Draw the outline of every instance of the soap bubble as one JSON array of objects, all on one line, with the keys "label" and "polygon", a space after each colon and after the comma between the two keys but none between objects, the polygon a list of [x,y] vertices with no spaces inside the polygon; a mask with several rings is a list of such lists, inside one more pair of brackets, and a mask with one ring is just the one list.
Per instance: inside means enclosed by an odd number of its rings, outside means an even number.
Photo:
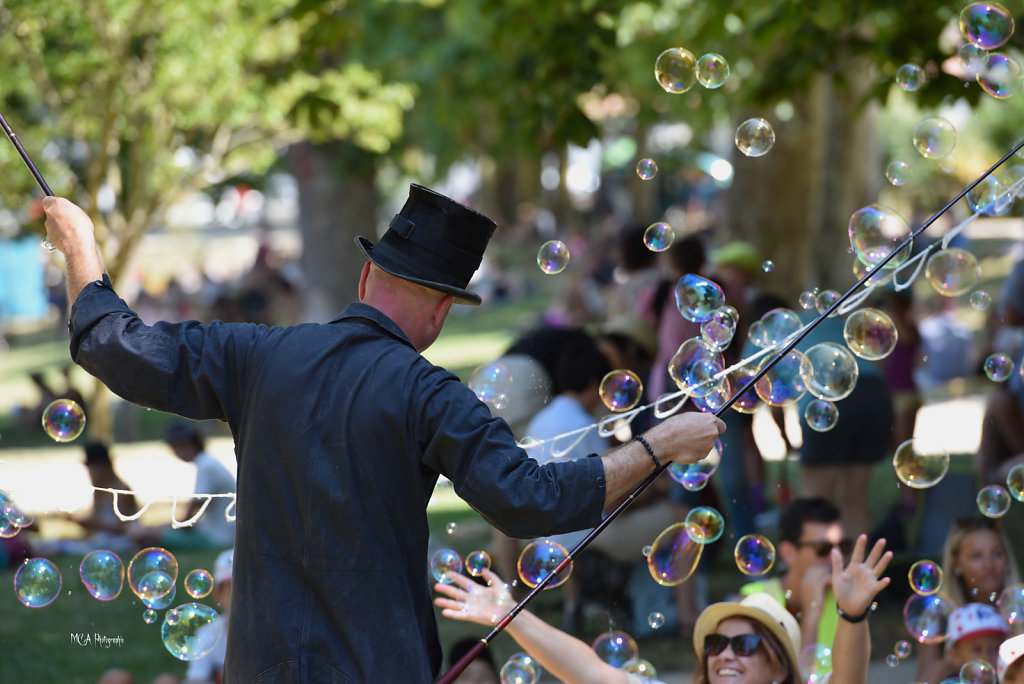
[{"label": "soap bubble", "polygon": [[139,582],[137,594],[142,601],[149,601],[163,597],[170,593],[174,588],[174,582],[167,573],[157,570],[155,570],[144,575]]},{"label": "soap bubble", "polygon": [[707,320],[701,323],[701,336],[708,346],[717,351],[724,350],[731,342],[736,330],[737,320],[730,312],[723,307],[712,312]]},{"label": "soap bubble", "polygon": [[[753,414],[763,403],[756,390],[756,386],[752,386],[741,394],[738,397],[731,407],[739,413],[748,414]],[[756,370],[748,367],[744,367],[735,370],[729,375],[730,382],[733,387],[737,388],[737,392],[748,384],[749,380],[755,375]]]},{"label": "soap bubble", "polygon": [[987,64],[988,58],[988,52],[969,42],[960,46],[957,51],[959,59],[969,78],[974,79],[984,69]]},{"label": "soap bubble", "polygon": [[969,298],[969,302],[972,308],[980,311],[987,310],[991,303],[991,296],[985,291],[981,290],[977,290],[972,292]]},{"label": "soap bubble", "polygon": [[953,124],[943,117],[932,117],[923,118],[916,126],[913,135],[913,142],[915,147],[924,158],[938,159],[943,158],[952,152],[956,143],[957,133]]},{"label": "soap bubble", "polygon": [[921,67],[915,64],[908,63],[899,67],[896,74],[896,82],[903,91],[912,92],[918,90],[925,84],[926,78],[924,71]]},{"label": "soap bubble", "polygon": [[657,610],[648,615],[647,623],[654,630],[661,628],[665,623],[665,615]]},{"label": "soap bubble", "polygon": [[798,298],[798,302],[801,308],[805,310],[810,310],[814,308],[816,304],[816,298],[817,294],[816,291],[803,291]]},{"label": "soap bubble", "polygon": [[148,608],[143,612],[143,620],[147,625],[152,624],[158,619],[158,614],[156,610]]},{"label": "soap bubble", "polygon": [[672,525],[662,531],[651,545],[651,550],[647,558],[648,569],[653,579],[662,586],[675,586],[687,580],[696,568],[701,556],[704,545],[695,541],[688,531],[689,523],[681,522]]},{"label": "soap bubble", "polygon": [[848,348],[831,342],[824,342],[812,346],[804,353],[809,363],[807,375],[803,378],[809,392],[817,398],[834,402],[845,398],[853,391],[859,376],[859,368],[855,358]]},{"label": "soap bubble", "polygon": [[480,401],[500,408],[507,404],[509,394],[513,380],[512,375],[503,364],[493,362],[480,365],[473,371],[468,382],[468,386],[476,395]]},{"label": "soap bubble", "polygon": [[693,463],[672,462],[668,468],[669,475],[689,491],[698,491],[702,489],[717,469],[721,461],[721,442],[717,439],[715,444],[706,458]]},{"label": "soap bubble", "polygon": [[730,67],[727,61],[722,55],[715,53],[707,53],[698,59],[696,67],[696,77],[699,83],[706,88],[711,89],[716,89],[722,86],[727,80],[730,74]]},{"label": "soap bubble", "polygon": [[900,481],[907,486],[918,489],[930,488],[942,480],[948,470],[950,459],[948,451],[940,448],[927,448],[921,445],[916,440],[912,439],[904,442],[897,447],[892,463],[895,472]]},{"label": "soap bubble", "polygon": [[995,382],[1006,382],[1012,374],[1014,367],[1014,363],[1011,357],[1005,353],[997,352],[988,356],[983,363],[983,367],[986,375],[989,379]]},{"label": "soap bubble", "polygon": [[636,172],[639,178],[643,180],[649,180],[654,178],[659,170],[657,164],[653,159],[647,158],[643,158],[638,161],[636,165]]},{"label": "soap bubble", "polygon": [[616,630],[609,630],[596,638],[592,645],[592,649],[602,661],[616,668],[620,668],[628,661],[637,657],[638,653],[638,647],[634,639],[627,633]]},{"label": "soap bubble", "polygon": [[831,401],[820,399],[816,399],[806,404],[803,416],[806,424],[812,429],[818,432],[826,432],[834,428],[837,423],[839,416],[838,408]]},{"label": "soap bubble", "polygon": [[563,271],[568,265],[570,258],[570,254],[568,248],[565,243],[559,240],[551,240],[542,244],[538,252],[537,258],[537,262],[542,271],[547,274],[557,274]]},{"label": "soap bubble", "polygon": [[488,553],[482,549],[471,553],[466,557],[465,564],[466,569],[469,575],[476,577],[481,576],[484,570],[490,569],[491,565],[491,559]]},{"label": "soap bubble", "polygon": [[725,301],[724,293],[719,285],[710,280],[694,274],[686,274],[679,279],[675,287],[675,296],[678,310],[683,317],[692,322],[700,323],[710,318],[712,312],[721,307]]},{"label": "soap bubble", "polygon": [[186,592],[191,598],[198,599],[208,596],[212,591],[214,587],[214,580],[210,572],[204,569],[194,569],[186,575],[183,585]]},{"label": "soap bubble", "polygon": [[915,562],[908,572],[908,580],[912,589],[916,594],[925,595],[935,594],[941,589],[943,580],[943,572],[940,566],[932,560],[923,559]]},{"label": "soap bubble", "polygon": [[104,601],[112,600],[121,594],[124,578],[124,566],[122,560],[116,553],[106,550],[94,550],[86,555],[80,563],[79,572],[81,580],[90,595],[99,600]]},{"label": "soap bubble", "polygon": [[697,81],[696,66],[697,60],[691,52],[681,47],[666,49],[657,57],[655,65],[655,77],[660,86],[667,92],[675,94],[683,93],[691,89]]},{"label": "soap bubble", "polygon": [[767,345],[778,345],[800,330],[802,325],[798,315],[788,308],[775,308],[765,313],[761,318],[764,339]]},{"label": "soap bubble", "polygon": [[646,228],[643,239],[645,246],[650,250],[656,252],[661,252],[667,250],[672,244],[674,240],[674,232],[670,224],[663,222],[655,222]]},{"label": "soap bubble", "polygon": [[703,544],[711,543],[718,540],[724,532],[725,522],[720,512],[710,506],[698,506],[690,510],[685,519],[686,527],[688,533],[694,541]]},{"label": "soap bubble", "polygon": [[852,271],[855,277],[859,281],[867,277],[866,281],[870,286],[880,287],[893,278],[894,271],[884,268],[874,273],[868,277],[869,272],[873,271],[873,267],[864,264],[860,259],[855,257],[852,264]]},{"label": "soap bubble", "polygon": [[766,260],[762,262],[761,267],[763,272],[770,273],[774,270],[775,266],[774,262],[771,260]]},{"label": "soap bubble", "polygon": [[937,252],[928,258],[925,273],[927,279],[935,291],[944,296],[959,296],[971,290],[976,284],[980,276],[980,267],[976,258],[972,253],[960,248],[949,248]]},{"label": "soap bubble", "polygon": [[151,598],[142,598],[141,600],[146,607],[156,610],[161,610],[165,609],[173,603],[176,599],[176,586],[172,584],[170,592],[162,596]]},{"label": "soap bubble", "polygon": [[825,290],[818,293],[816,300],[816,309],[819,314],[823,314],[841,297],[840,293],[834,290]]},{"label": "soap bubble", "polygon": [[959,679],[960,684],[996,684],[997,680],[996,670],[989,663],[982,661],[969,661],[960,668]]},{"label": "soap bubble", "polygon": [[542,667],[528,654],[520,652],[512,655],[501,668],[500,679],[501,684],[535,684],[539,680]]},{"label": "soap bubble", "polygon": [[1009,510],[1011,503],[1011,498],[1007,489],[999,485],[988,485],[979,490],[976,500],[979,511],[985,516],[989,518],[999,518],[1004,516]]},{"label": "soap bubble", "polygon": [[894,654],[888,654],[885,659],[886,664],[890,667],[897,667],[900,661],[900,659]]},{"label": "soap bubble", "polygon": [[912,646],[908,641],[900,640],[894,646],[894,654],[900,659],[904,659],[910,656],[912,652]]},{"label": "soap bubble", "polygon": [[902,186],[909,182],[913,175],[912,167],[906,162],[899,160],[894,160],[887,165],[886,172],[886,179],[894,186]]},{"label": "soap bubble", "polygon": [[77,402],[69,399],[58,399],[47,406],[42,415],[42,426],[47,435],[57,442],[68,442],[74,440],[83,432],[86,422],[85,412]]},{"label": "soap bubble", "polygon": [[55,600],[60,593],[62,582],[61,574],[55,564],[44,558],[32,558],[24,561],[14,575],[14,587],[17,598],[24,605],[31,608],[39,608],[47,606]]},{"label": "soap bubble", "polygon": [[714,391],[721,382],[714,380],[723,369],[724,363],[721,354],[713,349],[701,338],[690,338],[683,343],[669,362],[669,375],[680,389],[694,396],[703,396]]},{"label": "soap bubble", "polygon": [[1024,585],[1017,584],[1008,586],[1002,591],[998,599],[997,604],[1000,613],[1007,621],[1011,625],[1015,625],[1020,621],[1024,621]]},{"label": "soap bubble", "polygon": [[984,50],[992,50],[1001,46],[1009,40],[1014,31],[1014,21],[1012,13],[1000,4],[993,2],[973,2],[962,9],[959,18],[959,27],[962,35],[970,43]]},{"label": "soap bubble", "polygon": [[[558,565],[568,556],[568,551],[559,543],[547,539],[535,541],[526,546],[519,556],[518,563],[518,574],[525,584],[531,588],[535,587],[555,570]],[[570,561],[561,571],[545,588],[549,589],[562,585],[569,577],[573,568]]]},{"label": "soap bubble", "polygon": [[736,146],[743,155],[750,157],[761,157],[771,150],[775,142],[775,133],[770,123],[762,118],[751,118],[740,124],[735,133],[734,139]]},{"label": "soap bubble", "polygon": [[1010,56],[1000,53],[992,53],[988,57],[984,66],[976,76],[976,80],[985,92],[998,99],[1007,99],[1019,93],[1024,85],[1024,72],[1018,62]]},{"label": "soap bubble", "polygon": [[166,614],[161,629],[162,641],[169,652],[178,659],[185,661],[192,661],[203,657],[211,652],[224,635],[225,622],[213,607],[194,602],[180,605]]},{"label": "soap bubble", "polygon": [[755,346],[762,349],[766,348],[770,346],[766,338],[763,323],[759,320],[758,320],[751,323],[748,327],[747,332],[747,336],[751,343]]},{"label": "soap bubble", "polygon": [[635,658],[626,662],[621,668],[626,672],[640,675],[654,681],[657,677],[657,673],[656,669],[651,662],[641,658]]},{"label": "soap bubble", "polygon": [[[778,360],[757,382],[755,387],[758,395],[764,402],[772,406],[787,406],[795,403],[806,393],[807,387],[803,377],[811,372],[809,362],[804,354],[796,350],[792,350]],[[761,363],[759,370],[772,363],[774,359],[764,358]]]},{"label": "soap bubble", "polygon": [[1007,192],[999,180],[992,176],[988,176],[983,179],[972,189],[968,193],[966,197],[968,204],[972,211],[990,216],[999,216],[1009,212],[1013,204],[1013,194]]},{"label": "soap bubble", "polygon": [[832,671],[832,651],[830,647],[820,643],[806,646],[798,655],[798,667],[803,676],[794,678],[794,680],[804,682],[808,684],[827,684],[824,673]]},{"label": "soap bubble", "polygon": [[914,593],[906,602],[903,609],[904,625],[912,638],[921,643],[940,643],[946,639],[949,618],[956,605],[941,593],[926,596]]},{"label": "soap bubble", "polygon": [[146,588],[146,593],[151,593],[160,588],[153,586],[153,582],[160,578],[151,578],[149,586],[142,588],[142,580],[151,573],[158,572],[165,574],[169,579],[170,586],[164,592],[153,596],[162,595],[170,592],[176,582],[178,573],[178,564],[176,559],[170,551],[157,547],[149,547],[138,552],[129,563],[127,573],[129,586],[135,595],[143,599],[142,590]]},{"label": "soap bubble", "polygon": [[[903,217],[893,209],[877,204],[872,204],[855,211],[849,220],[848,232],[850,243],[858,260],[865,265],[873,267],[880,263],[902,244],[911,235],[911,231]],[[912,245],[908,243],[897,255],[887,262],[884,268],[895,269],[909,258]]]},{"label": "soap bubble", "polygon": [[1024,502],[1024,464],[1018,464],[1009,471],[1006,480],[1007,490],[1017,501]]},{"label": "soap bubble", "polygon": [[772,569],[776,555],[776,549],[768,538],[759,534],[748,534],[738,540],[734,549],[734,558],[738,568],[743,574],[753,576],[763,575]]},{"label": "soap bubble", "polygon": [[853,312],[848,316],[844,326],[844,338],[851,351],[861,358],[868,360],[879,360],[888,356],[895,347],[898,337],[896,328],[889,316],[880,310],[872,308],[862,308]]},{"label": "soap bubble", "polygon": [[430,570],[432,575],[437,582],[448,584],[452,583],[450,576],[460,574],[462,570],[463,564],[462,559],[457,552],[451,549],[442,549],[435,552],[430,559]]},{"label": "soap bubble", "polygon": [[599,395],[603,403],[610,411],[617,412],[627,411],[635,407],[640,401],[643,391],[643,386],[638,376],[630,370],[621,369],[611,371],[602,378],[599,387]]},{"label": "soap bubble", "polygon": [[454,522],[448,522],[445,527],[445,532],[449,535],[454,535],[457,529],[457,524]]}]

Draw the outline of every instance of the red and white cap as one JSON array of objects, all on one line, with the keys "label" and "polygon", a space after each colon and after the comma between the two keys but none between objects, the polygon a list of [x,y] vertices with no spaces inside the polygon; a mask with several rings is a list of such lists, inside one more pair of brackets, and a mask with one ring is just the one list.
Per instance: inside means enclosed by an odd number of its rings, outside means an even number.
[{"label": "red and white cap", "polygon": [[1003,681],[1008,668],[1024,656],[1024,634],[1022,634],[1008,639],[1001,644],[998,654],[998,661],[997,668],[999,681]]},{"label": "red and white cap", "polygon": [[998,610],[989,604],[970,603],[954,610],[949,618],[947,634],[947,642],[950,646],[966,638],[985,636],[996,636],[1005,637],[1009,631],[1008,623]]}]

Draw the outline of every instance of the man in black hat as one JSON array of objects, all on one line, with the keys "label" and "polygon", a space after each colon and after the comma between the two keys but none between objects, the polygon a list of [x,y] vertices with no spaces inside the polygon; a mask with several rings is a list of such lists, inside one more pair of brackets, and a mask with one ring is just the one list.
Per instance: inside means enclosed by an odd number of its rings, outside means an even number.
[{"label": "man in black hat", "polygon": [[646,445],[636,441],[601,456],[541,466],[517,447],[506,422],[491,417],[485,405],[452,374],[429,363],[419,354],[437,338],[453,302],[480,303],[466,287],[496,226],[486,217],[433,191],[413,185],[407,202],[376,246],[361,237],[357,242],[369,259],[360,276],[359,300],[328,324],[304,324],[285,328],[191,321],[145,325],[114,292],[100,262],[89,217],[65,199],[44,198],[49,238],[66,256],[70,302],[75,302],[69,323],[72,358],[118,394],[135,403],[195,419],[218,419],[228,422],[235,440],[238,469],[233,589],[225,673],[228,684],[267,682],[425,682],[437,675],[443,663],[428,589],[426,504],[440,474],[450,478],[457,493],[504,532],[518,537],[539,536],[589,527],[599,522],[604,504],[623,495],[655,468],[653,456],[690,462],[703,458],[724,425],[714,416],[690,414],[670,419],[646,433]]}]

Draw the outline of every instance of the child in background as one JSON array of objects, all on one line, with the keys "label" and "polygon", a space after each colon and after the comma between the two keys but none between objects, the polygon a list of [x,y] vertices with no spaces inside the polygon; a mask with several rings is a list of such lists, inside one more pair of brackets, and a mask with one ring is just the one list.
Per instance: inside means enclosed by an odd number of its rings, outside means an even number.
[{"label": "child in background", "polygon": [[1008,632],[1008,625],[1004,617],[990,604],[970,603],[953,611],[949,619],[945,652],[944,658],[933,665],[925,675],[924,682],[940,682],[949,677],[957,677],[964,664],[971,661],[984,661],[988,663],[996,663],[1001,643],[1006,637]]},{"label": "child in background", "polygon": [[999,648],[999,653],[997,669],[999,681],[1003,684],[1024,684],[1024,646],[1024,634],[1005,640]]},{"label": "child in background", "polygon": [[186,684],[221,684],[223,675],[227,639],[226,631],[230,604],[233,557],[233,550],[229,549],[220,553],[215,562],[213,572],[215,587],[211,595],[212,599],[221,610],[221,618],[203,629],[217,629],[224,632],[213,649],[207,655],[190,662],[186,675]]}]

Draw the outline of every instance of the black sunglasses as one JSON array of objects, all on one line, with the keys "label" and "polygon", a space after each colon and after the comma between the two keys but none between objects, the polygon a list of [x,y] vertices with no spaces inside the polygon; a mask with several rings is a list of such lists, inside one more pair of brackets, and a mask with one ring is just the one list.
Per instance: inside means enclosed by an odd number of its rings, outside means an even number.
[{"label": "black sunglasses", "polygon": [[723,652],[727,646],[731,646],[733,653],[738,656],[751,656],[756,652],[761,643],[761,637],[756,634],[743,634],[730,637],[715,633],[705,636],[704,653],[709,656],[716,656]]},{"label": "black sunglasses", "polygon": [[848,555],[852,552],[853,544],[853,540],[845,539],[836,544],[833,544],[827,540],[815,541],[798,541],[797,545],[801,547],[811,547],[814,553],[821,558],[828,556],[833,547],[838,548],[843,555]]}]

